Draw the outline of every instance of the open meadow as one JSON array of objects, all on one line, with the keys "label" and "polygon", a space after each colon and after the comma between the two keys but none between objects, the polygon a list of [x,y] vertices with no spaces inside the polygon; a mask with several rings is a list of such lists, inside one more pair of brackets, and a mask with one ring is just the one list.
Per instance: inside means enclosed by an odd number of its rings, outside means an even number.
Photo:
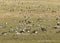
[{"label": "open meadow", "polygon": [[0,43],[60,43],[60,0],[0,0]]}]

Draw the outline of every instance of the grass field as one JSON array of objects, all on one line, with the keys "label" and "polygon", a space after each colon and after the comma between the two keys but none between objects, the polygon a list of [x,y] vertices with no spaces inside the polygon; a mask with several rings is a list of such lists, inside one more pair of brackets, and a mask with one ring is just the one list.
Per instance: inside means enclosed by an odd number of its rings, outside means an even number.
[{"label": "grass field", "polygon": [[[52,28],[58,23],[56,22],[60,22],[60,0],[0,0],[0,43],[60,43],[60,28],[54,29],[56,28]],[[22,29],[26,28],[28,28],[26,29],[31,28],[31,32],[29,33],[25,33],[17,35],[18,34],[13,33],[9,33],[8,30],[12,27],[15,31],[17,27],[18,28],[21,29],[18,27],[22,26],[18,24],[21,22],[22,24],[23,22]],[[30,21],[33,23],[30,23],[35,25],[32,26],[28,26],[31,24],[24,24],[27,23],[23,21],[26,20],[27,18],[29,22]],[[46,27],[46,32],[43,32],[40,27],[42,27],[40,26]],[[31,34],[32,31],[34,30],[37,29],[38,31],[38,32],[36,35],[35,33]],[[3,32],[8,32],[8,34],[6,35],[2,35],[1,33]],[[38,18],[41,18],[42,20],[43,21],[39,21]],[[55,19],[58,18],[58,20]]]}]

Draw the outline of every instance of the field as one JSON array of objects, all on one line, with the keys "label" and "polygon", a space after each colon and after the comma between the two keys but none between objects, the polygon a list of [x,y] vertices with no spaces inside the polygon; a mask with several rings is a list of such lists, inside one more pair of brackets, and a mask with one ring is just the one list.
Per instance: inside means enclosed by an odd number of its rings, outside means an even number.
[{"label": "field", "polygon": [[[60,43],[60,5],[60,0],[0,0],[0,43]],[[16,32],[17,28],[19,32],[19,29],[23,29],[21,30],[26,29],[31,29],[31,31],[30,32],[26,32],[22,34],[17,34],[14,32],[9,32],[10,29],[14,29]],[[47,30],[46,31],[45,33],[44,30],[41,30],[41,27],[43,27]],[[38,30],[38,33],[33,33],[32,31],[34,30]],[[53,27],[55,26],[57,26],[55,25],[59,26],[58,28]],[[8,34],[3,34],[3,33],[7,33]],[[59,24],[56,23],[58,23],[59,21]]]}]

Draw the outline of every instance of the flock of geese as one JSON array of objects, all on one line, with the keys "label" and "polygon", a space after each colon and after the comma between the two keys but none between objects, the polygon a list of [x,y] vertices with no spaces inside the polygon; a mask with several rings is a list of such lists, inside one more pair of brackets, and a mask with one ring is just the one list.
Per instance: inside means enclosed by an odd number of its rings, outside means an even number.
[{"label": "flock of geese", "polygon": [[[25,19],[25,20],[21,22],[20,20],[19,23],[20,27],[15,28],[17,29],[13,29],[11,26],[10,29],[6,32],[1,32],[0,34],[3,35],[7,35],[9,33],[21,34],[26,33],[36,33],[36,34],[40,32],[38,31],[40,30],[36,29],[32,31],[31,28],[27,28],[23,29],[21,27],[23,27],[25,21],[25,24],[29,24],[27,25],[32,26],[35,24],[32,24],[33,20],[32,22],[27,19]],[[54,26],[52,27],[56,29],[59,28],[60,28],[60,22],[56,22],[58,23]],[[44,32],[47,32],[46,28],[42,26],[39,25],[41,30]],[[40,18],[37,19],[40,21],[42,21],[42,19]],[[9,23],[6,22],[5,24],[7,25]],[[56,20],[59,20],[59,18],[56,18]],[[59,33],[60,33],[60,31],[56,32]],[[0,27],[1,29],[1,25]]]}]

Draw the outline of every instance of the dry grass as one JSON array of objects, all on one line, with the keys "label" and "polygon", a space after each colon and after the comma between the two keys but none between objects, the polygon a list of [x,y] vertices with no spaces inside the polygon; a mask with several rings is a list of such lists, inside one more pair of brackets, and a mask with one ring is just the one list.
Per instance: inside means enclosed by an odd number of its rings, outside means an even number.
[{"label": "dry grass", "polygon": [[[9,26],[13,26],[13,28],[19,27],[18,26],[18,21],[20,20],[24,20],[25,19],[24,16],[25,16],[29,17],[28,16],[33,18],[30,20],[34,21],[34,24],[38,24],[37,19],[39,17],[41,17],[47,21],[42,22],[40,22],[42,26],[46,26],[49,25],[54,26],[55,25],[57,21],[55,20],[56,18],[56,16],[60,16],[60,0],[21,0],[23,1],[19,0],[3,0],[5,1],[1,0],[0,1],[0,24],[3,24],[4,27],[5,24],[3,23],[8,22],[8,24],[6,28],[4,28],[0,29],[0,32],[7,31],[9,28]],[[58,29],[56,30],[50,27],[49,28],[48,26],[47,31],[46,33],[43,33],[40,29],[39,34],[31,34],[33,35],[28,34],[18,35],[14,36],[14,34],[10,34],[6,36],[0,36],[0,43],[60,43],[60,35],[55,33],[57,32],[56,31],[60,30],[60,29]],[[36,27],[32,27],[32,30],[38,28]],[[49,19],[52,21],[48,21]],[[60,22],[60,19],[59,20]]]}]

